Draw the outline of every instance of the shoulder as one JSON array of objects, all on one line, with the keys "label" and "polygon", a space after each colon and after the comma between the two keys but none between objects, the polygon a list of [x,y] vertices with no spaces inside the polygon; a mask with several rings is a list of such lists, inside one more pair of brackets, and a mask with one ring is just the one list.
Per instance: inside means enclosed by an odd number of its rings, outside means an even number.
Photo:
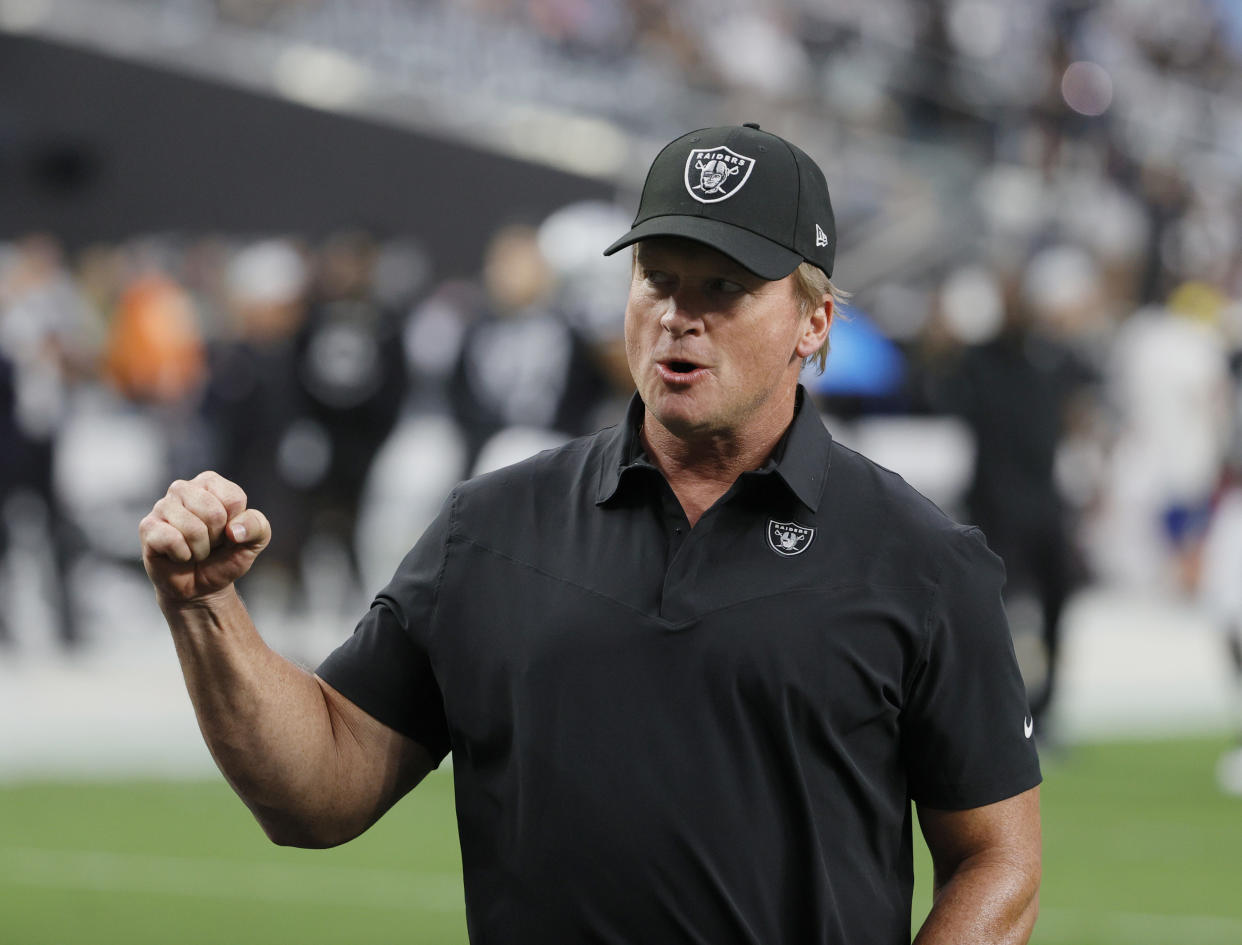
[{"label": "shoulder", "polygon": [[915,489],[898,473],[845,446],[834,440],[831,447],[828,481],[829,494],[848,507],[854,518],[873,521],[891,521],[922,532],[939,533],[953,531],[962,527],[934,503]]},{"label": "shoulder", "polygon": [[840,537],[843,544],[854,548],[861,562],[869,562],[873,568],[893,567],[896,572],[934,582],[951,560],[994,559],[979,528],[958,522],[893,471],[834,441],[832,445],[824,508],[820,515]]}]

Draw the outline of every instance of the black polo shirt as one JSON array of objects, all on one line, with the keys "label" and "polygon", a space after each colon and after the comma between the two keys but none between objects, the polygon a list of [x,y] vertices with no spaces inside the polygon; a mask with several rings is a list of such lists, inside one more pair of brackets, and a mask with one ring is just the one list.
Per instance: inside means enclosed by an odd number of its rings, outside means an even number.
[{"label": "black polo shirt", "polygon": [[1040,783],[1038,760],[1025,728],[1027,706],[999,597],[1004,570],[977,530],[956,525],[897,476],[833,441],[801,392],[796,418],[767,465],[742,477],[691,529],[664,478],[643,455],[637,431],[643,407],[636,398],[626,423],[460,485],[347,642],[319,667],[320,676],[368,712],[442,757],[452,750],[470,936],[474,944],[649,943],[896,945],[909,942],[912,878],[911,801],[956,810],[1005,799]]}]

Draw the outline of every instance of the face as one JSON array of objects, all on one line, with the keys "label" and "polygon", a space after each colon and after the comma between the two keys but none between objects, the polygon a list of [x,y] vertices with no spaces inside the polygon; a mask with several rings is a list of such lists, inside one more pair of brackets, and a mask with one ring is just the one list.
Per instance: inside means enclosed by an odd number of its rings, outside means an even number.
[{"label": "face", "polygon": [[792,416],[795,388],[803,359],[817,350],[827,334],[831,305],[803,316],[796,299],[793,276],[772,282],[761,279],[719,252],[688,240],[665,238],[642,241],[637,251],[625,319],[627,361],[648,415],[678,439],[759,436],[782,432]]}]

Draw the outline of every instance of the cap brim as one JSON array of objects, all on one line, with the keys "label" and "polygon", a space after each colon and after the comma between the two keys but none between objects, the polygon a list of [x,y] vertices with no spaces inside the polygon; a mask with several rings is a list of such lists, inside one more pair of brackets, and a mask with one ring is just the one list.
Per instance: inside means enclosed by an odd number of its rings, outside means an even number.
[{"label": "cap brim", "polygon": [[691,216],[668,215],[651,218],[637,225],[604,251],[604,255],[610,255],[623,248],[641,240],[658,237],[679,237],[701,243],[728,256],[759,277],[771,281],[779,280],[789,275],[804,260],[800,255],[748,230],[717,220]]}]

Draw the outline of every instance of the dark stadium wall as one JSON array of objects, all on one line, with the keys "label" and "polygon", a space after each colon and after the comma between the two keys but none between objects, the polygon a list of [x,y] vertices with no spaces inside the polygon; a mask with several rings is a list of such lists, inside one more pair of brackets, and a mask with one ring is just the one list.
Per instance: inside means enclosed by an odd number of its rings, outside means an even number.
[{"label": "dark stadium wall", "polygon": [[365,227],[383,235],[409,235],[421,240],[441,273],[466,273],[476,268],[485,239],[499,222],[536,218],[572,200],[612,196],[605,184],[372,122],[351,118],[39,40],[0,34],[0,240],[36,230],[54,233],[73,246],[148,232],[299,233],[314,237],[344,227]]}]

